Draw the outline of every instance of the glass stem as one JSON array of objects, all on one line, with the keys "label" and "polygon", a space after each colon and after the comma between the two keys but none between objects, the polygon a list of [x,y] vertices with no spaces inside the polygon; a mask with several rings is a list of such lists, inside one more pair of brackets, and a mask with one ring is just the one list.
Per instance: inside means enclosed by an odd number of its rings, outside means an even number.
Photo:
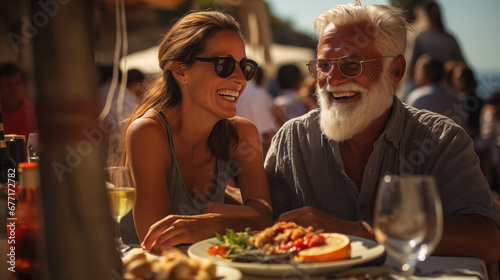
[{"label": "glass stem", "polygon": [[413,276],[415,271],[416,261],[409,260],[409,261],[404,264],[401,268],[402,272],[402,277],[403,275],[404,279],[409,279]]},{"label": "glass stem", "polygon": [[115,225],[115,243],[118,250],[120,250],[123,245],[124,245],[122,239],[120,229],[120,219],[117,219]]}]

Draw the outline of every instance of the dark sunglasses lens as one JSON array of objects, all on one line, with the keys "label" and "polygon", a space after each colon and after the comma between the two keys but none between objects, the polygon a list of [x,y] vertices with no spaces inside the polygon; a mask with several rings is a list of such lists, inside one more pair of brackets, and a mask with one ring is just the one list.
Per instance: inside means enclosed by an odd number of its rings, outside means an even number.
[{"label": "dark sunglasses lens", "polygon": [[361,64],[359,60],[358,59],[346,57],[346,58],[339,59],[337,62],[339,68],[344,75],[350,77],[358,76],[360,74],[361,70]]},{"label": "dark sunglasses lens", "polygon": [[255,74],[257,69],[257,64],[255,61],[249,60],[244,60],[240,61],[240,67],[247,81],[251,80]]},{"label": "dark sunglasses lens", "polygon": [[217,74],[222,78],[226,78],[230,76],[233,72],[234,71],[235,63],[236,63],[234,59],[229,57],[219,57],[215,62],[215,69]]}]

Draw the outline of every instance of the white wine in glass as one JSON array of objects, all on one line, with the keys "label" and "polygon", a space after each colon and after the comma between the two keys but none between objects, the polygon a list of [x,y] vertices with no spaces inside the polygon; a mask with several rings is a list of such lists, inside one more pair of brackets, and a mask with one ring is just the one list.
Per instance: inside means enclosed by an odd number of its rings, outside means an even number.
[{"label": "white wine in glass", "polygon": [[107,187],[107,191],[110,203],[112,216],[116,221],[120,220],[132,209],[135,199],[135,188],[119,188]]},{"label": "white wine in glass", "polygon": [[123,243],[120,232],[120,224],[121,218],[125,216],[133,207],[135,200],[136,193],[130,171],[128,167],[109,167],[105,169],[107,174],[106,183],[106,190],[108,195],[111,213],[113,218],[115,221],[115,243],[118,251],[123,252],[130,248],[129,246]]},{"label": "white wine in glass", "polygon": [[443,218],[441,202],[434,178],[430,176],[401,176],[385,175],[381,181],[376,200],[374,218],[374,233],[378,242],[385,245],[388,256],[399,265],[400,273],[406,278],[410,278],[413,274],[417,263],[426,259],[434,250],[442,236]]}]

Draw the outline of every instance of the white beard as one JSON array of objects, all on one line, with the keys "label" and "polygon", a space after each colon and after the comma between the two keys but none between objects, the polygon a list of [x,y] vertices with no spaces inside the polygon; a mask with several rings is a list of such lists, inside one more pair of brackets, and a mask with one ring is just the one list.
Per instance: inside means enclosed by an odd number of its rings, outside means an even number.
[{"label": "white beard", "polygon": [[[390,72],[384,67],[383,73],[375,84],[369,89],[363,87],[358,84],[353,82],[336,87],[333,87],[327,84],[321,88],[317,89],[318,102],[320,107],[320,127],[322,131],[329,139],[340,142],[349,139],[366,128],[377,118],[383,114],[393,103],[394,90],[390,76]],[[358,102],[347,104],[332,102],[331,92],[337,91],[347,91],[358,92],[361,96]]]}]

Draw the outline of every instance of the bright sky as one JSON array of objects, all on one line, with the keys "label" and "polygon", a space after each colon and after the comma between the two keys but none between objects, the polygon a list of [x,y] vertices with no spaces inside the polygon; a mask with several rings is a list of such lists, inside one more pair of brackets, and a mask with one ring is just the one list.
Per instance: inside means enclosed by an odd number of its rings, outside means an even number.
[{"label": "bright sky", "polygon": [[[500,10],[500,0],[481,0],[477,1],[465,0],[437,0],[441,7],[445,28],[456,37],[466,59],[473,68],[479,72],[491,71],[500,73],[500,17],[497,15]],[[351,0],[266,0],[269,4],[273,12],[282,18],[291,22],[294,28],[307,34],[315,34],[313,31],[313,23],[315,18],[320,14],[338,4],[346,4],[352,2]],[[387,0],[360,0],[364,4],[388,4]]]}]

